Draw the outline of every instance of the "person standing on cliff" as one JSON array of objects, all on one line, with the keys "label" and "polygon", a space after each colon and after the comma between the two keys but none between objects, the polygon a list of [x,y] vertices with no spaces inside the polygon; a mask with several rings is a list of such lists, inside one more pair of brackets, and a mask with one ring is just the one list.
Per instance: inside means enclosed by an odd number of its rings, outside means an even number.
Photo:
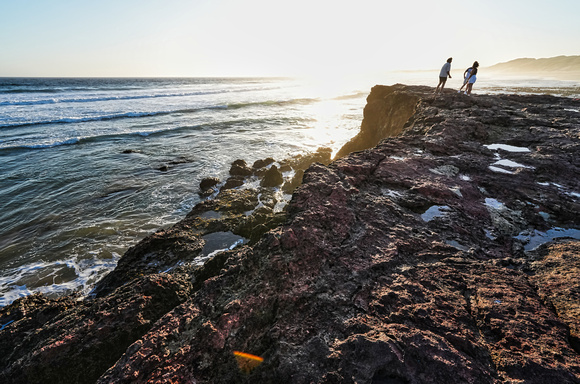
[{"label": "person standing on cliff", "polygon": [[447,80],[447,77],[452,78],[450,73],[452,58],[450,58],[452,57],[448,58],[446,63],[442,66],[439,77],[439,83],[436,88],[435,93],[442,92],[444,87]]},{"label": "person standing on cliff", "polygon": [[472,69],[469,75],[467,82],[466,95],[470,95],[474,84],[476,80],[476,75],[478,71],[479,64],[476,60],[473,64]]},{"label": "person standing on cliff", "polygon": [[459,93],[461,93],[462,89],[467,85],[471,72],[473,68],[474,67],[468,67],[464,72],[464,80],[463,84],[460,88],[458,92]]}]

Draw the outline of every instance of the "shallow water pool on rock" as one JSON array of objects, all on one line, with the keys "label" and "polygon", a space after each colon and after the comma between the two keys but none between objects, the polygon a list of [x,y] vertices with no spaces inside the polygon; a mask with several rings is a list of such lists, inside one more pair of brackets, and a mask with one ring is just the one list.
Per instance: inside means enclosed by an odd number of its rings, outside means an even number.
[{"label": "shallow water pool on rock", "polygon": [[571,228],[565,228],[555,227],[545,232],[539,231],[537,230],[521,232],[516,238],[524,243],[524,250],[529,251],[533,250],[545,243],[552,241],[558,238],[564,238],[568,237],[580,240],[580,230]]},{"label": "shallow water pool on rock", "polygon": [[199,257],[194,260],[197,265],[201,265],[209,258],[220,252],[232,249],[239,245],[246,243],[249,240],[230,231],[226,232],[216,232],[205,235],[203,238],[206,242]]},{"label": "shallow water pool on rock", "polygon": [[447,206],[439,206],[435,205],[428,208],[426,212],[421,215],[421,217],[424,221],[428,222],[437,218],[443,217],[447,215],[450,210],[451,209]]},{"label": "shallow water pool on rock", "polygon": [[532,151],[530,149],[525,147],[521,147],[504,144],[489,144],[491,145],[486,145],[484,146],[491,150],[496,150],[501,149],[508,152],[528,152]]}]

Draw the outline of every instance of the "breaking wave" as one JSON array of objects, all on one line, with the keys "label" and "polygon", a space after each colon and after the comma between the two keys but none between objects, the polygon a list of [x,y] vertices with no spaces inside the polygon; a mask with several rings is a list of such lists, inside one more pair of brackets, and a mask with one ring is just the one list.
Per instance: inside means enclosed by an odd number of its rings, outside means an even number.
[{"label": "breaking wave", "polygon": [[236,103],[220,105],[216,105],[198,108],[191,108],[171,110],[159,111],[131,112],[93,116],[79,117],[71,117],[56,119],[43,120],[19,123],[0,124],[0,128],[14,128],[37,125],[57,124],[78,123],[110,120],[148,117],[178,114],[184,114],[197,113],[204,110],[218,110],[239,109],[260,106],[286,106],[290,104],[301,104],[303,105],[319,101],[319,99],[302,98],[297,99],[274,101],[265,101],[245,103]]}]

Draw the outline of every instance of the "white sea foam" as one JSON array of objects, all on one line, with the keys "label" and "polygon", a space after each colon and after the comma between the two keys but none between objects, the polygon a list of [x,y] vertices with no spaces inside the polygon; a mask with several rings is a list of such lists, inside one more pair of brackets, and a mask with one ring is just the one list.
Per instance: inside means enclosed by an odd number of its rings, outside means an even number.
[{"label": "white sea foam", "polygon": [[27,145],[25,144],[8,147],[3,147],[0,142],[0,148],[6,149],[7,148],[14,148],[37,149],[43,149],[66,145],[71,145],[79,143],[81,139],[77,137],[76,138],[72,138],[64,140],[45,143],[31,144]]},{"label": "white sea foam", "polygon": [[111,101],[137,100],[142,99],[167,98],[196,96],[213,95],[235,92],[242,92],[263,91],[268,89],[261,88],[246,88],[234,90],[234,91],[225,89],[210,91],[212,90],[189,92],[162,93],[148,94],[142,94],[126,95],[120,94],[112,96],[108,96],[100,95],[71,98],[64,97],[62,98],[55,97],[47,98],[23,99],[16,99],[0,101],[0,106],[38,105],[46,104],[69,103],[85,103]]},{"label": "white sea foam", "polygon": [[160,115],[167,115],[167,114],[191,111],[191,109],[185,109],[187,110],[167,111],[141,112],[129,112],[114,114],[102,114],[93,116],[68,117],[64,118],[54,119],[18,122],[0,125],[0,128],[12,128],[33,125],[65,124],[75,124],[89,122],[128,118],[148,117]]},{"label": "white sea foam", "polygon": [[[120,256],[113,252],[113,258],[105,259],[95,257],[78,260],[71,260],[57,261],[50,263],[42,261],[31,263],[18,268],[4,271],[0,276],[0,307],[4,306],[21,297],[36,293],[42,293],[48,295],[57,295],[76,292],[82,297],[90,292],[94,283],[107,272],[114,268]],[[68,278],[62,276],[62,270],[69,270],[66,274]]]}]

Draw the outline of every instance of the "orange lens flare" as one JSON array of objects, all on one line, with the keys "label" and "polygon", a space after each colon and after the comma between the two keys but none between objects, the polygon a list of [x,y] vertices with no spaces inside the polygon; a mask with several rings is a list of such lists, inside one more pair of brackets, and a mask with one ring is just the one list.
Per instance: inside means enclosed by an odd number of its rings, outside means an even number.
[{"label": "orange lens flare", "polygon": [[261,357],[247,353],[238,351],[234,351],[234,355],[241,371],[245,373],[249,373],[255,368],[262,363],[264,359]]}]

